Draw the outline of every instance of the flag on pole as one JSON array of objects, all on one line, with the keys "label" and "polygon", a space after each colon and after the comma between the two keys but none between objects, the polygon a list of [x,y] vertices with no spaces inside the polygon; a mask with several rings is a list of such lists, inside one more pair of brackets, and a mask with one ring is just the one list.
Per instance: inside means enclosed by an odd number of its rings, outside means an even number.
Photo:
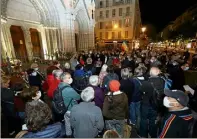
[{"label": "flag on pole", "polygon": [[128,47],[125,41],[122,43],[122,50],[128,52]]}]

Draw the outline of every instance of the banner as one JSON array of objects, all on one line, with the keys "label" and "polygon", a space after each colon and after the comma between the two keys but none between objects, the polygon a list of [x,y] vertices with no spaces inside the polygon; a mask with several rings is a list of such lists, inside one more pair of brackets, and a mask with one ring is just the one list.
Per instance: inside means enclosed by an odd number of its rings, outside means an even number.
[{"label": "banner", "polygon": [[122,51],[128,52],[128,47],[126,41],[123,41],[121,48],[122,48]]}]

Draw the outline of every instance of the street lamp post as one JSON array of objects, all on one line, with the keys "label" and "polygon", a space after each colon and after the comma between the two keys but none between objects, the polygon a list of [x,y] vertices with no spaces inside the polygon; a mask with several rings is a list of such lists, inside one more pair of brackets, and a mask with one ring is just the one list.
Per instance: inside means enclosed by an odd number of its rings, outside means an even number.
[{"label": "street lamp post", "polygon": [[141,29],[143,34],[145,33],[146,29],[146,27],[142,27]]}]

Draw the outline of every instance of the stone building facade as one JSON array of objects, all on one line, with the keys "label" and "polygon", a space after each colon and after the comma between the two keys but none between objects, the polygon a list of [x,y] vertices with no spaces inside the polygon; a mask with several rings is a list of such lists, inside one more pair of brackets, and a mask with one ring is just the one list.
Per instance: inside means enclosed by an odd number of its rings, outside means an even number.
[{"label": "stone building facade", "polygon": [[[56,51],[67,52],[74,52],[82,50],[94,49],[94,26],[95,22],[94,17],[95,5],[94,0],[1,0],[1,51],[2,49],[1,56],[3,58],[7,56],[11,58],[22,58],[24,57],[29,60],[38,55],[43,58],[50,59],[50,55],[54,54]],[[35,54],[36,50],[39,54]]]}]

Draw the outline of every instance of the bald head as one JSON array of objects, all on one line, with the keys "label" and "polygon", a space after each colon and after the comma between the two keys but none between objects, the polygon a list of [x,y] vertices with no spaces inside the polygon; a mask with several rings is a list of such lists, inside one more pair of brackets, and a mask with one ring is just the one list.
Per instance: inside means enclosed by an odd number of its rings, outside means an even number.
[{"label": "bald head", "polygon": [[157,76],[161,73],[160,69],[156,67],[152,67],[150,70],[150,76]]}]

